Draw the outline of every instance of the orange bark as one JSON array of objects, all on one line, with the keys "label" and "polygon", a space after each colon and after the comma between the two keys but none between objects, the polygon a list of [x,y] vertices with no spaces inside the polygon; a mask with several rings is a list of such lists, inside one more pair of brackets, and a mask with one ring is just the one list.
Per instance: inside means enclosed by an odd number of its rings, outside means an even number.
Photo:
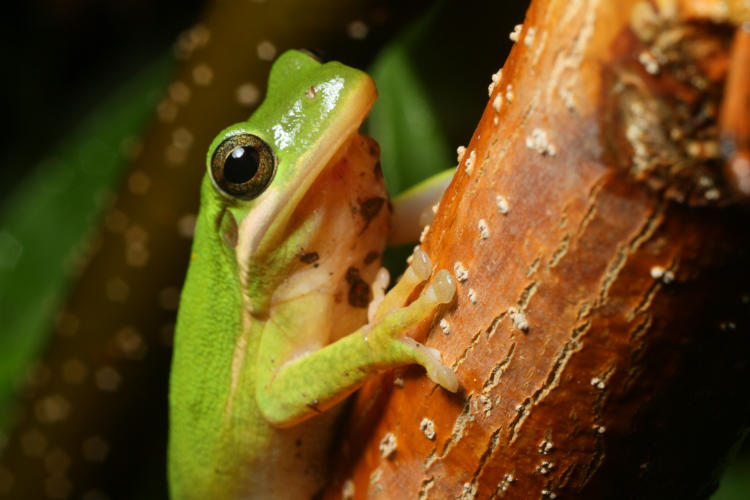
[{"label": "orange bark", "polygon": [[[718,118],[725,97],[747,107],[748,100],[731,96],[742,90],[737,73],[750,71],[729,57],[736,27],[750,18],[739,2],[534,0],[514,48],[492,92],[487,107],[422,245],[439,267],[455,271],[459,295],[439,324],[424,325],[418,333],[456,369],[462,389],[454,395],[438,388],[414,366],[366,385],[357,397],[340,453],[337,474],[324,498],[676,498],[708,496],[715,485],[715,471],[746,422],[749,339],[746,335],[750,298],[748,239],[742,195],[723,174],[726,146]],[[748,109],[733,110],[732,131],[747,126]]]}]

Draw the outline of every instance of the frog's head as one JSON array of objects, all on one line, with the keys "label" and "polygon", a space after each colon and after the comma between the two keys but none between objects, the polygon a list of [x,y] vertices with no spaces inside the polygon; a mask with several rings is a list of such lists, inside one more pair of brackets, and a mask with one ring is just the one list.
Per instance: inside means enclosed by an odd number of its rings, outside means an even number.
[{"label": "frog's head", "polygon": [[[316,180],[358,130],[377,97],[373,80],[365,73],[337,62],[321,63],[309,54],[297,51],[287,51],[276,60],[270,75],[267,96],[262,104],[248,121],[230,126],[219,134],[210,146],[207,157],[208,171],[219,204],[225,207],[219,224],[225,240],[234,250],[242,284],[245,289],[253,282],[273,280],[273,275],[282,276],[289,259],[290,226],[295,226],[292,237],[301,240],[297,246],[302,247],[305,239],[314,237],[310,233],[319,230],[299,223],[300,214],[295,212],[309,191],[316,188]],[[251,268],[258,269],[261,261],[263,277],[248,279]]]}]

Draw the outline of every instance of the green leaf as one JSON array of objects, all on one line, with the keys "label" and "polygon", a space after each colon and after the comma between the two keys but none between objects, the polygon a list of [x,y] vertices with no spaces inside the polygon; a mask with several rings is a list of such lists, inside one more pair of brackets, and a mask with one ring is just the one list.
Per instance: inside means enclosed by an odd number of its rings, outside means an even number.
[{"label": "green leaf", "polygon": [[60,147],[39,164],[33,167],[21,164],[9,165],[10,169],[20,172],[33,171],[0,207],[0,317],[4,323],[0,335],[0,426],[7,414],[5,410],[19,380],[19,376],[43,343],[49,331],[49,325],[85,253],[87,243],[94,227],[112,195],[111,191],[120,178],[125,162],[124,150],[128,139],[137,135],[152,114],[160,89],[165,87],[172,70],[172,57],[161,57],[113,92],[71,131]]}]

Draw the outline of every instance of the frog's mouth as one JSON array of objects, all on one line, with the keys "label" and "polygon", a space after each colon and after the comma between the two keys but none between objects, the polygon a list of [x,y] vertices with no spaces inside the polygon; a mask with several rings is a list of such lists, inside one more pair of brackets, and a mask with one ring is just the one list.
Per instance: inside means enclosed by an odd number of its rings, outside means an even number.
[{"label": "frog's mouth", "polygon": [[261,255],[274,250],[283,236],[290,218],[310,187],[355,133],[367,116],[377,96],[375,85],[370,77],[365,76],[336,103],[336,118],[299,159],[299,163],[292,176],[284,182],[284,189],[271,187],[259,197],[253,209],[242,221],[239,228],[236,254],[240,272],[240,279],[244,290],[248,290],[249,272],[247,266],[254,256]]}]

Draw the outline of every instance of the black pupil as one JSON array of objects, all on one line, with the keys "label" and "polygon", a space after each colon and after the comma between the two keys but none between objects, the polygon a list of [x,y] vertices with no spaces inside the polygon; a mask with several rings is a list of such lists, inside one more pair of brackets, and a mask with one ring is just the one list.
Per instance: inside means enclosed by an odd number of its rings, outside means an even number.
[{"label": "black pupil", "polygon": [[254,148],[246,147],[236,147],[225,160],[223,173],[225,180],[231,183],[240,184],[249,181],[254,177],[258,170],[260,158],[258,153]]}]

